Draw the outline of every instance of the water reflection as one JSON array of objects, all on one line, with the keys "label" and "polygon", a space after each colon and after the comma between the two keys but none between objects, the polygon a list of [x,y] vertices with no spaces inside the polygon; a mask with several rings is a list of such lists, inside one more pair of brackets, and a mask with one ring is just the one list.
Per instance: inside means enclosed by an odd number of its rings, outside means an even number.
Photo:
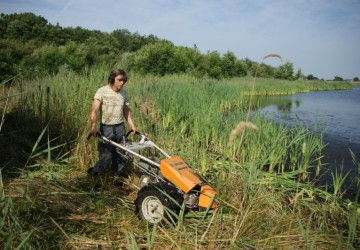
[{"label": "water reflection", "polygon": [[[286,113],[284,114],[289,113],[292,111],[293,103],[297,109],[300,105],[302,101],[299,99],[293,100],[289,97],[280,96],[282,97],[274,96],[257,96],[252,98],[252,104],[253,110],[260,110],[266,107],[271,106],[275,106],[279,112]],[[248,97],[244,97],[244,103],[249,104],[250,100],[250,98]]]}]

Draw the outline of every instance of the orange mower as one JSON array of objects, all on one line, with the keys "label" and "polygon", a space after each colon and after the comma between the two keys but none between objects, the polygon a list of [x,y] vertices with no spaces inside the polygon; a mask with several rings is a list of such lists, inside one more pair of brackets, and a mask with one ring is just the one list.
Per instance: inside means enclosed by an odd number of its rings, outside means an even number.
[{"label": "orange mower", "polygon": [[147,221],[151,224],[167,221],[174,222],[182,207],[184,206],[185,212],[192,211],[208,211],[215,208],[215,201],[216,191],[190,168],[181,157],[177,156],[172,157],[153,142],[145,135],[139,132],[135,133],[136,141],[129,141],[128,136],[134,131],[129,131],[121,143],[117,143],[107,138],[99,133],[97,135],[103,142],[111,144],[116,148],[117,152],[127,163],[130,162],[141,171],[140,186],[135,203],[135,212],[140,219]]}]

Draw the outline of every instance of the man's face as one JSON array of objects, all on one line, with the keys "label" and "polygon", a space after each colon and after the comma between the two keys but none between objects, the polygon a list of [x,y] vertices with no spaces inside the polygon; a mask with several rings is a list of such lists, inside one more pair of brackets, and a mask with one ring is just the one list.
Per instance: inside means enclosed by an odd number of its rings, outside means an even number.
[{"label": "man's face", "polygon": [[122,75],[119,75],[115,77],[114,86],[118,92],[119,90],[120,92],[120,90],[124,85],[126,82],[126,77]]}]

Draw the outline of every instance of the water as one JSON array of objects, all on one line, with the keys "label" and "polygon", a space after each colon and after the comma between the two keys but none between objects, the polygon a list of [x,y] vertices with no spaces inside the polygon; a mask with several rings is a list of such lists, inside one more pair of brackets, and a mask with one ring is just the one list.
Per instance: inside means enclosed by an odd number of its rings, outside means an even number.
[{"label": "water", "polygon": [[350,153],[350,149],[354,153],[356,160],[360,163],[360,85],[351,90],[317,91],[306,93],[300,93],[289,96],[281,96],[261,97],[257,100],[260,106],[259,112],[265,114],[267,118],[272,118],[277,122],[289,125],[299,121],[305,126],[313,130],[324,132],[324,141],[327,145],[324,150],[324,157],[323,162],[329,165],[332,170],[337,169],[340,171],[341,167],[344,173],[351,171],[347,183],[349,188],[354,187],[354,180],[357,176],[357,165],[353,163],[353,158]]}]

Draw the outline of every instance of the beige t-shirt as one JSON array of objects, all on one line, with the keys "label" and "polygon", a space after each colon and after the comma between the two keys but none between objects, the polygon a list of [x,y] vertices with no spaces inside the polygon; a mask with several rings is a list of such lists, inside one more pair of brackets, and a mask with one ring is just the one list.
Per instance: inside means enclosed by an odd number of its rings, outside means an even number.
[{"label": "beige t-shirt", "polygon": [[100,111],[101,119],[102,124],[111,125],[118,124],[126,121],[123,112],[124,105],[129,105],[129,99],[126,90],[122,89],[118,92],[113,91],[109,85],[107,85],[98,89],[94,96],[94,100],[99,100],[101,103]]}]

